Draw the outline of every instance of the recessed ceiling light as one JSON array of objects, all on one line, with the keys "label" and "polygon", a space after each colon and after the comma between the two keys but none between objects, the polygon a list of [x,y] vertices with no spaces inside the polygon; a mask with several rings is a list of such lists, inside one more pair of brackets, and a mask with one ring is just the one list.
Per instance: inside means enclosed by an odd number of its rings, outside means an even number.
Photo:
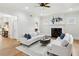
[{"label": "recessed ceiling light", "polygon": [[69,8],[69,11],[72,11],[73,9],[74,8]]},{"label": "recessed ceiling light", "polygon": [[27,10],[30,8],[27,6],[24,8]]}]

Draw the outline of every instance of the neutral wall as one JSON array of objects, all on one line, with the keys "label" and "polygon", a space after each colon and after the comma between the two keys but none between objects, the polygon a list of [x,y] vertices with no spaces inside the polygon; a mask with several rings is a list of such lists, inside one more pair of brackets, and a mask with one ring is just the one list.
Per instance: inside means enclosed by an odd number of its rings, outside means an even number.
[{"label": "neutral wall", "polygon": [[[73,35],[74,38],[79,39],[79,12],[73,12],[69,13],[65,13],[59,14],[55,14],[51,16],[46,16],[42,17],[44,16],[40,17],[40,32],[44,34],[51,35],[51,29],[49,28],[54,27],[62,27],[63,29],[64,34],[65,33],[69,33]],[[50,20],[52,19],[52,16],[59,16],[63,18],[63,19],[62,23],[57,24],[59,25],[55,24],[53,26],[53,23],[52,25]],[[72,21],[75,19],[75,21],[73,23]],[[72,24],[71,25],[71,23],[72,23]]]},{"label": "neutral wall", "polygon": [[[51,29],[50,29],[51,27],[62,27],[63,28],[63,32],[66,32],[72,34],[74,38],[79,38],[79,35],[78,34],[79,34],[79,26],[78,26],[79,25],[79,12],[63,13],[62,14],[55,14],[51,16],[51,15],[50,16],[40,16],[39,18],[38,16],[30,16],[30,14],[27,13],[23,13],[23,12],[16,12],[12,15],[17,16],[17,22],[16,21],[14,23],[16,22],[18,24],[14,25],[15,28],[14,28],[15,33],[14,34],[16,36],[18,35],[18,37],[22,36],[24,33],[30,33],[30,32],[34,32],[34,28],[35,28],[35,21],[38,21],[39,22],[39,29],[41,33],[43,33],[43,34],[51,35]],[[52,19],[52,16],[59,16],[63,18],[63,20],[62,23],[59,23],[58,25],[56,24],[52,25],[50,20]],[[67,24],[69,19],[70,20],[71,18],[72,20],[75,19],[76,21],[75,24]],[[64,23],[62,24],[62,23]],[[16,27],[15,26],[16,26]]]},{"label": "neutral wall", "polygon": [[[17,32],[14,33],[16,37],[17,35],[19,36],[15,38],[17,38],[17,39],[21,37],[26,33],[30,33],[34,32],[35,26],[35,22],[39,20],[39,17],[30,15],[29,13],[19,12],[15,12],[13,15],[17,16],[17,22],[16,23],[18,24],[13,26],[18,26],[13,29]],[[15,22],[14,21],[14,23],[15,23]]]}]

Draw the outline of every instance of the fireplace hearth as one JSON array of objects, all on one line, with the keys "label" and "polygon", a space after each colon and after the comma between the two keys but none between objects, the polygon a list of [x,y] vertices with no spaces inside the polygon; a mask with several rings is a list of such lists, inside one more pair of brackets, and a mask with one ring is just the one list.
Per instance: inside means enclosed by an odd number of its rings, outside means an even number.
[{"label": "fireplace hearth", "polygon": [[61,35],[62,31],[62,28],[51,28],[51,37],[57,38],[57,37]]}]

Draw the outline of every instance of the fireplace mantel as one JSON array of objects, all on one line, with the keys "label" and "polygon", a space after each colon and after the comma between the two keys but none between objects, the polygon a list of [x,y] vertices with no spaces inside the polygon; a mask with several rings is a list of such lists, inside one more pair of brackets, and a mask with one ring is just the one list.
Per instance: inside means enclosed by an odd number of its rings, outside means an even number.
[{"label": "fireplace mantel", "polygon": [[62,24],[52,24],[54,25],[49,25],[51,29],[52,28],[62,28],[66,25]]}]

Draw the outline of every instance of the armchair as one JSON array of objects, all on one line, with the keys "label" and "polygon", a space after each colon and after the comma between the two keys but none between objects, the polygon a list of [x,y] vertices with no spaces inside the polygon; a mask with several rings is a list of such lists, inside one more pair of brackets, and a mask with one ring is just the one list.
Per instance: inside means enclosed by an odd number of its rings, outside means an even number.
[{"label": "armchair", "polygon": [[[61,40],[62,39],[58,39],[54,41],[47,46],[47,52],[55,55],[62,56],[71,56],[72,54],[72,49],[73,39],[72,35],[68,34],[67,33],[63,40]],[[68,45],[67,46],[63,46],[62,43],[64,39],[66,41],[68,41]]]}]

